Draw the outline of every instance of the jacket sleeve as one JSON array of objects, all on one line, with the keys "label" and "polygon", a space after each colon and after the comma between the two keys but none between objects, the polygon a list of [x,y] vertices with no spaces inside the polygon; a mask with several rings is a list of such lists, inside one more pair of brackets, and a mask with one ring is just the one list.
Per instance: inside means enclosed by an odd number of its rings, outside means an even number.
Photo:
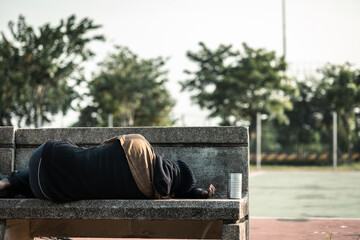
[{"label": "jacket sleeve", "polygon": [[204,191],[208,191],[208,189],[200,188],[193,187],[190,191],[186,193],[180,194],[175,195],[175,198],[179,198],[196,199],[205,199],[209,198],[209,195],[207,194],[203,195],[202,192]]},{"label": "jacket sleeve", "polygon": [[174,189],[178,186],[179,182],[179,176],[180,174],[179,169],[175,163],[169,160],[164,159],[160,156],[156,154],[156,162],[154,172],[154,185],[156,189],[161,196],[172,196],[174,193]]}]

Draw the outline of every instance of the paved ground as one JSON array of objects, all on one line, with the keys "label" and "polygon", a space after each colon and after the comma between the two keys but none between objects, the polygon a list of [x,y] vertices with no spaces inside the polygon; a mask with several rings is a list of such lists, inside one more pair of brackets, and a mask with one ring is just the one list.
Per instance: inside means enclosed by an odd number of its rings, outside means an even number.
[{"label": "paved ground", "polygon": [[252,218],[250,228],[251,228],[250,235],[250,240],[301,240],[325,240],[329,239],[334,240],[360,240],[360,220],[339,220],[319,219],[315,220],[297,219],[274,219]]},{"label": "paved ground", "polygon": [[257,172],[251,174],[250,181],[250,240],[286,240],[290,239],[295,240],[301,239],[312,240],[330,239],[335,240],[360,240],[360,172]]},{"label": "paved ground", "polygon": [[360,218],[360,172],[264,172],[255,174],[250,177],[250,216],[257,217],[296,218]]}]

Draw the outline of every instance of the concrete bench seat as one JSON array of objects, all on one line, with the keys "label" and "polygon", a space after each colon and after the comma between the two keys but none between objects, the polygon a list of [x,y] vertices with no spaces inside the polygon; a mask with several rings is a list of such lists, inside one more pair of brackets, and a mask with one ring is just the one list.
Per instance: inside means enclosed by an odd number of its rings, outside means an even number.
[{"label": "concrete bench seat", "polygon": [[62,204],[59,204],[44,200],[34,199],[2,199],[0,207],[0,219],[34,219],[40,216],[44,219],[115,219],[138,220],[212,220],[235,221],[245,218],[248,214],[247,209],[247,196],[240,200],[226,199],[206,199],[202,200],[196,199],[190,199],[150,200],[84,200]]},{"label": "concrete bench seat", "polygon": [[[28,240],[39,236],[56,237],[79,237],[176,238],[239,239],[244,240],[249,238],[249,215],[248,176],[249,166],[248,129],[241,127],[185,127],[181,128],[169,127],[125,128],[70,128],[48,129],[19,129],[15,130],[11,127],[0,127],[0,173],[8,174],[15,169],[21,170],[28,166],[28,160],[33,150],[49,139],[62,139],[67,138],[79,146],[89,147],[96,146],[104,140],[114,136],[132,133],[142,134],[152,145],[157,153],[168,159],[185,161],[192,167],[197,179],[197,185],[205,187],[213,183],[217,190],[214,198],[208,199],[129,200],[84,200],[60,204],[38,199],[0,199],[0,239],[21,239]],[[243,173],[242,194],[242,199],[227,199],[227,187],[228,175],[232,172]]]}]

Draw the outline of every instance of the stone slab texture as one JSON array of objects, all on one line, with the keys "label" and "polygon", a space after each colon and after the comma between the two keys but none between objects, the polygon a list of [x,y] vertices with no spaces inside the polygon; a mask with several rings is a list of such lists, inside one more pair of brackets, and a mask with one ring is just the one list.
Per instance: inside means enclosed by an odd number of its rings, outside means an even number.
[{"label": "stone slab texture", "polygon": [[0,127],[0,173],[5,174],[10,174],[14,167],[14,159],[15,155],[14,154],[14,147],[15,137],[14,128],[12,127]]},{"label": "stone slab texture", "polygon": [[141,134],[150,142],[154,144],[165,144],[169,143],[188,144],[202,143],[237,144],[242,144],[246,145],[248,142],[248,129],[244,127],[131,127],[125,128],[69,128],[35,129],[18,129],[16,132],[16,140],[18,145],[40,145],[45,141],[51,139],[61,139],[66,138],[79,145],[96,145],[109,138],[120,135],[136,133]]},{"label": "stone slab texture", "polygon": [[239,210],[242,208],[248,209],[248,198],[247,196],[241,200],[226,199],[222,200],[216,199],[206,199],[204,200],[192,199],[151,200],[85,200],[61,204],[54,203],[49,201],[37,199],[0,199],[0,219],[15,219],[19,218],[32,219],[40,218],[45,219],[118,219],[141,220],[218,220],[235,221],[245,218],[247,214]]},{"label": "stone slab texture", "polygon": [[233,224],[223,224],[222,237],[223,240],[245,240],[249,239],[248,236],[248,230],[249,226],[248,221],[244,221],[244,222]]},{"label": "stone slab texture", "polygon": [[3,174],[8,175],[12,172],[14,163],[14,149],[10,148],[0,148],[0,173]]},{"label": "stone slab texture", "polygon": [[3,147],[13,147],[14,143],[14,128],[12,127],[0,127],[0,146]]},{"label": "stone slab texture", "polygon": [[174,160],[181,160],[186,162],[192,167],[197,180],[198,187],[208,187],[210,183],[214,184],[217,190],[215,198],[226,198],[227,192],[227,188],[228,174],[234,172],[243,173],[243,186],[242,191],[245,195],[248,190],[248,170],[249,166],[248,159],[248,129],[243,127],[140,127],[133,127],[131,128],[68,128],[46,129],[18,129],[15,134],[16,144],[16,150],[15,169],[21,170],[27,167],[29,158],[32,152],[39,146],[46,141],[52,139],[68,139],[80,146],[96,146],[106,139],[119,135],[136,133],[141,134],[151,143],[154,148],[156,153],[167,159]]}]

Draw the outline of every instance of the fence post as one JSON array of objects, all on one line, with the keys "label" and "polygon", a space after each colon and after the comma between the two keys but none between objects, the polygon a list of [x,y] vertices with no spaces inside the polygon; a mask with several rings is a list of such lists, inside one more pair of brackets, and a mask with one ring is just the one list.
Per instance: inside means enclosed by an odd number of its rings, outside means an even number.
[{"label": "fence post", "polygon": [[261,168],[261,113],[258,112],[256,116],[256,123],[257,121],[256,128],[256,160],[257,170],[260,170]]},{"label": "fence post", "polygon": [[333,112],[333,171],[336,171],[337,169],[337,114],[334,110]]}]

